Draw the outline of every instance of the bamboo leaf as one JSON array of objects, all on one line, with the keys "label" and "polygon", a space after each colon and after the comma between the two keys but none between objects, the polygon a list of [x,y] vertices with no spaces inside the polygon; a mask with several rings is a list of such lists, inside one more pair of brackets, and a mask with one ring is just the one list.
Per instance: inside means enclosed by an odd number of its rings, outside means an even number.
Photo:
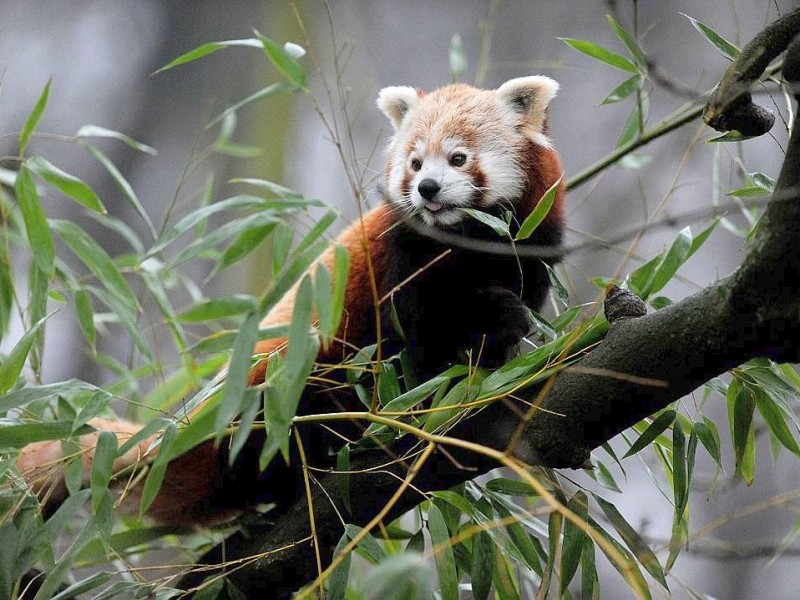
[{"label": "bamboo leaf", "polygon": [[157,231],[149,215],[141,203],[133,188],[124,176],[110,159],[98,149],[88,144],[83,145],[86,149],[101,166],[105,169],[122,193],[124,198],[146,225],[153,239],[158,237]]},{"label": "bamboo leaf", "polygon": [[510,238],[510,233],[508,225],[505,221],[478,209],[462,208],[460,210],[480,222],[494,230],[497,235],[504,238]]},{"label": "bamboo leaf", "polygon": [[101,503],[109,492],[108,487],[113,471],[113,466],[117,453],[117,438],[115,434],[109,431],[103,431],[99,433],[92,458],[90,480],[90,487],[92,494],[92,509],[94,513],[98,512]]},{"label": "bamboo leaf", "polygon": [[75,135],[81,138],[92,137],[113,138],[121,141],[130,147],[136,150],[153,156],[157,155],[157,151],[153,148],[147,145],[137,141],[130,137],[122,133],[103,127],[89,124],[81,127]]},{"label": "bamboo leaf", "polygon": [[15,185],[15,191],[25,225],[28,240],[35,261],[41,270],[50,279],[54,273],[55,251],[50,229],[30,170],[23,164],[17,174]]},{"label": "bamboo leaf", "polygon": [[51,80],[48,80],[33,109],[26,120],[20,133],[18,146],[19,150],[19,155],[23,156],[29,142],[31,136],[37,127],[48,102]]},{"label": "bamboo leaf", "polygon": [[640,89],[643,83],[643,78],[639,75],[634,75],[620,84],[611,91],[607,95],[600,103],[600,105],[605,105],[615,103],[623,100]]},{"label": "bamboo leaf", "polygon": [[[73,423],[69,421],[47,421],[49,422],[30,423],[15,425],[6,425],[0,428],[0,447],[9,448],[19,448],[35,442],[66,438],[73,434]],[[91,426],[85,426],[74,432],[75,437],[94,431]]]},{"label": "bamboo leaf", "polygon": [[459,596],[458,589],[458,580],[452,546],[450,540],[450,535],[441,512],[435,504],[431,503],[428,508],[428,528],[435,551],[434,558],[438,574],[441,594],[443,600],[458,600]]},{"label": "bamboo leaf", "polygon": [[257,300],[253,296],[238,294],[236,295],[216,298],[204,301],[197,304],[180,314],[176,317],[178,321],[192,323],[210,321],[228,317],[231,317],[254,311],[257,307]]},{"label": "bamboo leaf", "polygon": [[640,71],[635,64],[625,57],[600,46],[590,41],[571,38],[558,38],[574,49],[584,54],[618,69],[632,73],[637,73]]},{"label": "bamboo leaf", "polygon": [[681,12],[689,20],[694,28],[699,32],[725,57],[733,61],[741,52],[738,47],[731,43],[705,24]]},{"label": "bamboo leaf", "polygon": [[[566,520],[561,555],[560,584],[560,596],[563,597],[576,572],[582,556],[586,538],[588,537],[584,528],[574,523],[570,520]],[[566,508],[572,511],[581,521],[584,526],[588,528],[588,498],[584,492],[579,491],[568,502]]]},{"label": "bamboo leaf", "polygon": [[[328,579],[326,600],[345,600],[345,596],[350,573],[350,568],[352,560],[352,555],[348,553],[333,571]],[[334,551],[334,558],[339,556],[349,541],[348,535],[345,532],[340,539]]]},{"label": "bamboo leaf", "polygon": [[97,213],[106,213],[106,210],[96,193],[84,182],[78,178],[60,169],[42,157],[36,156],[27,160],[26,164],[29,169],[54,187],[80,204]]},{"label": "bamboo leaf", "polygon": [[495,545],[491,538],[486,532],[482,531],[473,537],[472,554],[472,560],[470,572],[470,576],[472,585],[472,596],[474,600],[488,600],[492,582],[492,577],[495,560]]},{"label": "bamboo leaf", "polygon": [[631,526],[614,505],[596,494],[592,495],[608,518],[614,528],[645,570],[659,582],[665,589],[669,590],[663,569],[653,551],[635,529]]},{"label": "bamboo leaf", "polygon": [[35,323],[21,338],[0,364],[0,395],[4,394],[10,390],[16,383],[21,373],[38,333],[47,319],[46,316]]},{"label": "bamboo leaf", "polygon": [[169,461],[174,457],[171,453],[172,446],[177,434],[177,428],[174,422],[170,422],[165,429],[161,437],[159,451],[142,488],[142,495],[140,511],[140,516],[145,514],[155,499],[163,481]]},{"label": "bamboo leaf", "polygon": [[676,415],[674,410],[670,409],[661,413],[645,430],[625,454],[623,458],[633,455],[649,445],[674,422]]},{"label": "bamboo leaf", "polygon": [[263,44],[257,39],[239,39],[226,41],[207,43],[202,45],[180,56],[154,72],[156,74],[167,70],[199,59],[225,48],[234,47],[248,47],[261,48]]},{"label": "bamboo leaf", "polygon": [[138,300],[117,266],[105,250],[81,228],[71,221],[59,220],[50,220],[52,227],[70,248],[106,288],[112,294],[129,309],[138,310],[139,306]]},{"label": "bamboo leaf", "polygon": [[523,222],[514,240],[519,241],[529,238],[530,236],[547,216],[552,208],[555,199],[560,185],[563,178],[563,173],[543,195],[536,205],[534,209]]},{"label": "bamboo leaf", "polygon": [[611,15],[606,15],[607,20],[612,27],[618,38],[626,47],[642,73],[646,73],[648,60],[646,54],[634,37],[618,23]]},{"label": "bamboo leaf", "polygon": [[649,296],[661,290],[672,278],[678,270],[689,258],[692,247],[693,238],[690,227],[687,227],[681,230],[669,249],[660,261],[655,270],[652,278],[644,291],[645,295]]},{"label": "bamboo leaf", "polygon": [[306,84],[306,78],[305,71],[295,58],[295,52],[287,50],[287,48],[281,46],[272,40],[256,32],[257,37],[258,37],[267,56],[274,66],[293,84],[300,88],[304,88]]},{"label": "bamboo leaf", "polygon": [[753,389],[757,408],[762,417],[772,433],[783,446],[796,455],[800,455],[800,445],[797,440],[793,435],[787,423],[787,415],[783,413],[777,403],[759,388]]},{"label": "bamboo leaf", "polygon": [[329,335],[332,337],[338,332],[342,317],[346,295],[347,286],[350,262],[350,256],[346,248],[340,244],[335,244],[334,249],[333,283],[331,307],[331,319]]}]

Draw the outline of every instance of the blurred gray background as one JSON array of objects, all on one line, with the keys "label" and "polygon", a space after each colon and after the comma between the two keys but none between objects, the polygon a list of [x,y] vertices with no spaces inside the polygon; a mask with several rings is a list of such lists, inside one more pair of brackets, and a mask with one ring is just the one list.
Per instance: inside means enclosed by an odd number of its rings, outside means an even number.
[{"label": "blurred gray background", "polygon": [[[228,49],[191,64],[153,76],[155,70],[204,42],[251,37],[253,28],[279,42],[309,43],[318,67],[308,55],[304,60],[314,94],[326,112],[325,85],[346,97],[355,146],[353,167],[362,174],[366,191],[374,188],[389,127],[373,101],[382,86],[404,84],[429,89],[451,82],[448,49],[452,35],[460,34],[468,64],[463,81],[474,82],[480,64],[488,68],[481,85],[494,88],[511,77],[540,73],[558,79],[562,89],[551,105],[550,130],[569,177],[614,149],[633,100],[597,107],[606,94],[628,76],[569,49],[558,37],[585,38],[624,53],[605,17],[611,11],[628,28],[634,13],[631,1],[462,1],[332,0],[329,8],[315,0],[302,0],[293,5],[276,1],[60,0],[0,1],[0,157],[15,154],[17,133],[48,79],[52,78],[50,103],[38,130],[68,136],[90,123],[121,131],[159,150],[157,157],[140,154],[117,142],[98,142],[130,181],[158,227],[169,210],[178,215],[200,194],[212,173],[216,199],[243,191],[225,181],[237,176],[269,178],[341,207],[344,223],[355,218],[357,206],[334,145],[330,143],[309,98],[301,94],[256,103],[240,110],[236,141],[262,147],[260,156],[245,160],[214,154],[196,167],[196,158],[215,136],[203,127],[226,107],[280,77],[254,49]],[[797,522],[798,462],[782,453],[773,465],[767,443],[761,443],[756,483],[750,489],[722,474],[712,494],[700,482],[713,480],[713,464],[700,449],[691,512],[692,532],[718,522],[680,557],[669,581],[674,598],[692,598],[688,589],[720,599],[796,598],[800,583],[797,551],[767,565],[772,550]],[[637,170],[614,167],[569,194],[569,243],[582,242],[589,235],[602,239],[646,222],[710,206],[742,182],[734,157],[741,157],[746,168],[776,177],[786,139],[784,98],[761,95],[762,102],[781,111],[772,135],[736,147],[704,144],[713,133],[695,122],[639,151],[651,160]],[[652,124],[719,79],[728,62],[697,33],[683,13],[702,21],[741,46],[767,22],[795,6],[791,1],[712,0],[708,2],[642,0],[638,5],[638,31],[649,57],[672,86],[648,84]],[[665,557],[672,512],[667,484],[649,473],[662,471],[650,452],[624,462],[627,478],[613,468],[625,494],[602,491]],[[599,293],[589,278],[624,274],[668,245],[686,224],[699,231],[708,219],[653,230],[629,254],[631,239],[611,249],[600,247],[567,256],[564,267],[574,303],[595,302]],[[105,172],[76,146],[53,139],[36,138],[29,149],[93,185],[109,209],[144,235],[145,229]],[[664,294],[676,300],[733,270],[739,261],[742,239],[719,227],[705,248],[687,264]],[[50,381],[76,376],[102,381],[88,356],[70,349],[83,346],[70,311],[49,324],[44,373]],[[256,293],[267,279],[256,258],[249,266],[212,279],[204,291],[209,296],[237,291]],[[601,581],[605,599],[632,596],[610,567]],[[49,195],[48,215],[79,218],[74,204]],[[729,449],[723,400],[705,407],[723,431],[723,444]],[[94,234],[113,256],[118,239],[100,227]],[[720,153],[718,180],[713,175],[714,153]],[[744,223],[735,211],[730,214],[732,223]],[[731,548],[748,558],[730,558]]]}]

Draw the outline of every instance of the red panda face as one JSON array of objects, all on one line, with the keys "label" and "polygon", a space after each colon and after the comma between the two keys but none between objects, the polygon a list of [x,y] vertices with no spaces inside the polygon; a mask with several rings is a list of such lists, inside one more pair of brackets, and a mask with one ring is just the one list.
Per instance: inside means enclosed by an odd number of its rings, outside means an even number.
[{"label": "red panda face", "polygon": [[462,208],[488,209],[499,204],[512,212],[528,184],[523,166],[523,153],[530,142],[549,149],[549,141],[543,131],[547,107],[559,86],[556,82],[542,75],[509,80],[496,90],[481,90],[462,84],[451,85],[426,94],[409,87],[385,87],[379,94],[378,105],[393,124],[395,132],[389,147],[385,176],[386,194],[396,208],[421,219],[426,225],[443,228],[453,227],[469,217]]}]

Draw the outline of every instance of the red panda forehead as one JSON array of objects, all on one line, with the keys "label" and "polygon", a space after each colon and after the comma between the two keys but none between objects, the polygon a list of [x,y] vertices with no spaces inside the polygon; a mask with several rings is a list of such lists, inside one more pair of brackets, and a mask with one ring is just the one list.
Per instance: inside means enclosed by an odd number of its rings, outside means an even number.
[{"label": "red panda forehead", "polygon": [[449,149],[455,144],[477,149],[486,141],[508,133],[505,129],[501,113],[498,109],[496,97],[493,91],[480,90],[464,85],[457,84],[436,90],[421,98],[408,135],[406,148],[410,152],[424,144],[426,154],[440,154]]}]

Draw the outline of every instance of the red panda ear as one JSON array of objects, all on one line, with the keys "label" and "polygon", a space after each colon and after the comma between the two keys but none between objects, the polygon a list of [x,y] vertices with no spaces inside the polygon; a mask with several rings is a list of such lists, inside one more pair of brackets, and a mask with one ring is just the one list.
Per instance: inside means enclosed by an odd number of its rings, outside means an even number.
[{"label": "red panda ear", "polygon": [[545,147],[549,147],[550,143],[543,130],[548,105],[555,95],[559,87],[558,83],[549,77],[537,75],[512,79],[500,86],[497,91],[498,97],[505,105],[522,118],[522,129],[534,142]]},{"label": "red panda ear", "polygon": [[380,109],[390,120],[395,130],[399,128],[405,115],[417,104],[419,97],[417,92],[414,88],[407,86],[394,86],[384,88],[380,91],[377,100],[377,104]]}]

